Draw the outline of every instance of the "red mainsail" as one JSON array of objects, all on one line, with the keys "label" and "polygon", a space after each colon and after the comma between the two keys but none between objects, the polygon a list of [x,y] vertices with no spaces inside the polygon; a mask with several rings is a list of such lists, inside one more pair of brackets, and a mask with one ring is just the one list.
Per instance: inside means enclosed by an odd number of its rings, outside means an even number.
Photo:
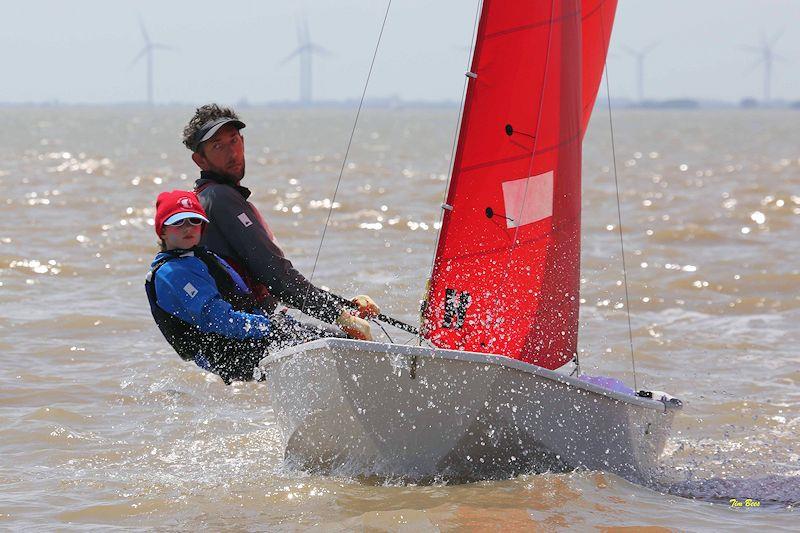
[{"label": "red mainsail", "polygon": [[572,359],[577,347],[579,299],[581,144],[602,75],[617,0],[484,0],[478,30],[460,131],[423,321],[424,335],[439,347],[505,355],[549,368],[557,368]]}]

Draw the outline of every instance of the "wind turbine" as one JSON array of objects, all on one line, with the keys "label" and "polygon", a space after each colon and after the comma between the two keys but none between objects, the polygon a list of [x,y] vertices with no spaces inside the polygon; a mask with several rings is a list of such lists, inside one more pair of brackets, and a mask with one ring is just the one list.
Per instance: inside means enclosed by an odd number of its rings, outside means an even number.
[{"label": "wind turbine", "polygon": [[152,106],[154,102],[153,93],[153,58],[155,50],[170,50],[173,48],[164,44],[152,42],[149,37],[141,18],[140,16],[139,21],[140,27],[145,44],[141,51],[131,62],[130,67],[137,63],[142,57],[146,57],[147,67],[147,99],[148,105]]},{"label": "wind turbine", "polygon": [[299,101],[304,104],[310,104],[312,97],[312,61],[314,54],[323,55],[329,55],[328,51],[322,47],[316,44],[311,42],[308,27],[307,17],[303,15],[302,19],[297,21],[297,29],[298,47],[281,62],[281,66],[285,64],[296,57],[299,57],[300,75],[300,86]]},{"label": "wind turbine", "polygon": [[774,47],[776,43],[782,35],[783,31],[778,33],[768,40],[766,38],[762,30],[761,39],[761,45],[757,47],[751,46],[744,47],[744,49],[761,56],[747,69],[750,70],[762,64],[764,65],[764,103],[770,102],[771,98],[771,82],[773,65],[775,61],[782,61],[786,59],[774,52]]},{"label": "wind turbine", "polygon": [[644,102],[644,59],[659,43],[655,42],[641,49],[637,50],[627,46],[623,46],[624,50],[634,57],[636,61],[637,75],[637,90],[639,103]]}]

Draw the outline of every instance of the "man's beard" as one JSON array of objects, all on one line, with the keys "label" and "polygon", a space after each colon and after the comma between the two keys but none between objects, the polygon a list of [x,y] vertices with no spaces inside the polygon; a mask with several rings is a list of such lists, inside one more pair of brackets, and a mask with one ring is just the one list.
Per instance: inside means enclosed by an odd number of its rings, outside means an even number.
[{"label": "man's beard", "polygon": [[226,178],[234,183],[237,183],[242,180],[245,174],[245,169],[246,165],[243,160],[241,171],[237,173],[233,173],[224,169],[212,169],[215,173],[221,176]]}]

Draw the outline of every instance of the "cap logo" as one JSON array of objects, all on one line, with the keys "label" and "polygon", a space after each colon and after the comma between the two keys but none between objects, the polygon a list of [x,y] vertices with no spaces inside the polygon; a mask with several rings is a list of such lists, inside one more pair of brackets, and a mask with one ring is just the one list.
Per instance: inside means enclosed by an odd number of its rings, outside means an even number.
[{"label": "cap logo", "polygon": [[178,204],[184,208],[188,209],[192,208],[192,204],[191,200],[187,197],[181,197],[178,202]]}]

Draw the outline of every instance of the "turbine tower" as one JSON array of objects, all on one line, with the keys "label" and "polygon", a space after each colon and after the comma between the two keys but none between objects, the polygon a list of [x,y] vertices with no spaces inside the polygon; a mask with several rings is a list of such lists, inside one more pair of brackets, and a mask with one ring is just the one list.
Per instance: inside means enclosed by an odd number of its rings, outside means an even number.
[{"label": "turbine tower", "polygon": [[636,61],[637,77],[637,88],[638,102],[641,103],[644,101],[644,62],[645,58],[659,43],[655,42],[641,49],[637,50],[627,46],[623,46],[624,50],[634,57]]},{"label": "turbine tower", "polygon": [[750,67],[748,71],[762,64],[764,65],[763,98],[764,103],[769,103],[771,100],[771,85],[773,64],[777,61],[782,61],[785,59],[774,52],[775,45],[781,36],[783,32],[781,31],[768,40],[762,31],[761,40],[761,45],[756,47],[752,46],[743,47],[747,50],[760,56]]},{"label": "turbine tower", "polygon": [[299,57],[300,75],[300,86],[299,101],[306,105],[310,103],[312,99],[312,89],[313,85],[312,74],[312,61],[314,54],[323,55],[329,55],[328,51],[322,47],[316,44],[311,42],[308,26],[307,18],[304,14],[302,19],[297,21],[297,27],[298,47],[281,62],[281,66],[285,64],[296,57]]},{"label": "turbine tower", "polygon": [[140,16],[139,21],[140,27],[145,44],[141,51],[132,61],[130,65],[131,67],[139,61],[142,57],[146,57],[147,69],[147,101],[148,105],[152,106],[154,102],[153,91],[153,58],[155,50],[168,50],[173,49],[169,46],[164,44],[152,42],[149,37],[141,18]]}]

